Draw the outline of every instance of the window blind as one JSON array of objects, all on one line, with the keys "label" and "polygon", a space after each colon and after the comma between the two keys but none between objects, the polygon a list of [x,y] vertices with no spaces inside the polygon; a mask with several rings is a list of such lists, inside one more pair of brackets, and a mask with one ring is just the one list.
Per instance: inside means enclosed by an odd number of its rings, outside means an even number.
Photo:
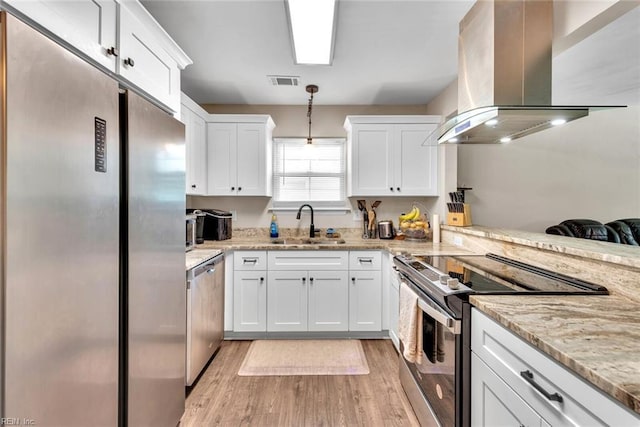
[{"label": "window blind", "polygon": [[345,139],[313,138],[313,144],[307,144],[306,139],[298,138],[279,138],[274,140],[273,151],[273,207],[279,207],[298,206],[302,202],[313,202],[315,207],[341,207],[345,206],[346,182]]}]

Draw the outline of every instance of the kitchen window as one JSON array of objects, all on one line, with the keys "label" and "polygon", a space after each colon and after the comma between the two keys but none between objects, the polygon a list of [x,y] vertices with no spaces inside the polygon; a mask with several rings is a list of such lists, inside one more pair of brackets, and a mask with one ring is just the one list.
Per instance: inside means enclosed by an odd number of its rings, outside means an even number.
[{"label": "kitchen window", "polygon": [[314,138],[312,144],[307,144],[306,138],[275,138],[273,145],[273,209],[298,208],[301,203],[311,203],[315,209],[346,209],[346,170],[345,149],[346,141],[342,138]]}]

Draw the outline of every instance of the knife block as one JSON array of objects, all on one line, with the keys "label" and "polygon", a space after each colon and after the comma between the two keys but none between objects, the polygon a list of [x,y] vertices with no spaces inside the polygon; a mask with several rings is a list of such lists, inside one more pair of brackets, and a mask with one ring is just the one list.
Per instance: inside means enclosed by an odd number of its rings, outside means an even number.
[{"label": "knife block", "polygon": [[471,210],[470,205],[465,203],[463,206],[463,212],[447,212],[447,225],[458,226],[472,226],[471,215]]}]

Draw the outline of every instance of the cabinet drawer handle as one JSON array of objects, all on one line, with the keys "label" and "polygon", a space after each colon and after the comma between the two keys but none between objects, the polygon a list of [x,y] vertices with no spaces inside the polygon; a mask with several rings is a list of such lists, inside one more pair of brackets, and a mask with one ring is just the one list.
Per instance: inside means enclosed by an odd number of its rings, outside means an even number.
[{"label": "cabinet drawer handle", "polygon": [[193,184],[192,183],[191,188],[196,188],[196,186],[197,185]]},{"label": "cabinet drawer handle", "polygon": [[526,381],[549,400],[552,401],[563,402],[562,396],[557,393],[551,393],[547,392],[544,388],[535,381],[533,377],[533,373],[528,370],[524,371],[521,371],[520,374]]},{"label": "cabinet drawer handle", "polygon": [[215,267],[213,268],[211,268],[206,271],[208,275],[209,274],[213,274],[211,273],[215,272]]},{"label": "cabinet drawer handle", "polygon": [[244,258],[243,260],[243,264],[251,263],[255,265],[257,262],[257,258]]},{"label": "cabinet drawer handle", "polygon": [[117,57],[119,56],[119,52],[117,48],[113,47],[109,47],[106,52],[108,56],[112,56]]},{"label": "cabinet drawer handle", "polygon": [[358,258],[358,261],[361,263],[367,263],[372,264],[372,258]]},{"label": "cabinet drawer handle", "polygon": [[135,63],[133,59],[129,57],[123,61],[124,63],[124,65],[126,65],[130,67],[134,67],[135,65]]}]

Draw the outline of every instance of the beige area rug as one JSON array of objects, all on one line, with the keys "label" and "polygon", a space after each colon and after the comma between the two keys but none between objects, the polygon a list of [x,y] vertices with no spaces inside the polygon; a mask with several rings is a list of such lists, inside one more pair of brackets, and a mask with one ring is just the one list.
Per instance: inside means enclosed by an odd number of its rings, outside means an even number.
[{"label": "beige area rug", "polygon": [[238,373],[241,376],[265,376],[322,375],[362,375],[369,374],[369,368],[360,340],[255,340],[251,345]]}]

